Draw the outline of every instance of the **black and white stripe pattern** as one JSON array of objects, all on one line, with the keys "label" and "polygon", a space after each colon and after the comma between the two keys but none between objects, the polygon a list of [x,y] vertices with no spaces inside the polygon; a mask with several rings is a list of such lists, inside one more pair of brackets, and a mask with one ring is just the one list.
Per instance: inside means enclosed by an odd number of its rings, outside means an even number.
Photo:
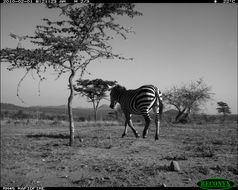
[{"label": "black and white stripe pattern", "polygon": [[158,90],[158,88],[152,85],[145,85],[140,87],[140,88],[132,90],[126,90],[126,88],[119,85],[117,85],[111,89],[110,98],[111,98],[111,102],[110,107],[113,109],[118,102],[121,106],[121,108],[125,115],[126,119],[125,124],[125,128],[124,132],[122,136],[123,137],[126,135],[127,131],[127,123],[133,131],[136,137],[140,137],[139,136],[137,132],[134,128],[132,124],[131,118],[131,114],[141,115],[144,117],[145,121],[145,127],[143,133],[143,138],[145,138],[146,137],[151,119],[149,115],[150,110],[153,109],[155,116],[156,132],[155,137],[156,141],[158,139],[159,131],[159,127],[163,109],[162,97],[162,93]]}]

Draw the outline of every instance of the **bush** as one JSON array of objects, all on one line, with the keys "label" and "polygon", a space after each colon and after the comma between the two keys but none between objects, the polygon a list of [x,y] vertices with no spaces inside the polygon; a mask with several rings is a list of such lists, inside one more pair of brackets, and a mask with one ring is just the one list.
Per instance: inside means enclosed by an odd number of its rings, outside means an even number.
[{"label": "bush", "polygon": [[13,119],[21,119],[19,120],[27,119],[31,118],[31,115],[23,112],[22,110],[18,110],[18,111],[14,116],[13,114]]}]

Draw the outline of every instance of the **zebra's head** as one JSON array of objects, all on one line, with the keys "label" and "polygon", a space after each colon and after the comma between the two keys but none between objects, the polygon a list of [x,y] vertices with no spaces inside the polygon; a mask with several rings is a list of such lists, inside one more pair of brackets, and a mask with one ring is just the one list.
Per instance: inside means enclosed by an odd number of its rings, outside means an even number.
[{"label": "zebra's head", "polygon": [[119,102],[119,98],[122,92],[126,90],[126,88],[122,86],[118,85],[117,85],[111,89],[110,96],[110,103],[111,101],[110,106],[110,108],[114,109],[115,105]]}]

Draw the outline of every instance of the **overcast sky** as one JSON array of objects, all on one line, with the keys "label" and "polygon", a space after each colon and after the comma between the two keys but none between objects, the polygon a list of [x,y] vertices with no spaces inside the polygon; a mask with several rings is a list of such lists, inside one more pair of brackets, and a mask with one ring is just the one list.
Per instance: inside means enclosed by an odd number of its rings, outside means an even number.
[{"label": "overcast sky", "polygon": [[[112,42],[113,52],[120,53],[127,57],[133,57],[134,61],[105,60],[92,63],[88,66],[88,70],[92,75],[85,74],[84,77],[89,79],[100,78],[107,80],[116,80],[127,88],[133,89],[145,84],[155,84],[162,92],[174,85],[180,85],[198,79],[202,77],[207,85],[211,86],[214,93],[214,102],[208,103],[204,112],[211,113],[216,113],[217,101],[225,101],[231,108],[232,113],[237,113],[237,5],[232,4],[144,4],[136,4],[136,9],[144,14],[133,19],[127,17],[119,18],[117,22],[129,27],[133,27],[135,34],[128,35],[128,39],[117,38]],[[61,105],[66,104],[69,93],[67,89],[67,82],[68,74],[55,81],[56,75],[51,72],[47,72],[48,80],[41,83],[40,88],[40,97],[38,94],[38,79],[33,79],[30,74],[21,85],[20,95],[25,102],[23,105],[17,97],[16,92],[17,84],[24,74],[23,70],[8,71],[6,63],[1,63],[1,102],[14,104],[23,106],[42,105]],[[47,9],[42,4],[1,4],[1,48],[9,47],[14,49],[17,45],[17,41],[13,40],[9,35],[10,32],[20,35],[32,34],[36,25],[42,23],[41,18],[48,18],[57,19],[58,12]],[[84,98],[75,97],[73,105],[76,107],[91,107]],[[32,48],[31,43],[27,42],[22,42],[22,46],[26,48]],[[109,104],[106,100],[101,103]]]}]

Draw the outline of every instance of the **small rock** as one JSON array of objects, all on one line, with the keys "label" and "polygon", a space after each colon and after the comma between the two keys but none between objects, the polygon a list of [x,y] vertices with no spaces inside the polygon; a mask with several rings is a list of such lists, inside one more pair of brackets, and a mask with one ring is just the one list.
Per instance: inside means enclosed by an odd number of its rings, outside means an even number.
[{"label": "small rock", "polygon": [[100,171],[100,170],[96,165],[93,169],[96,171]]},{"label": "small rock", "polygon": [[180,171],[181,170],[179,165],[177,161],[172,161],[170,165],[170,170],[173,171]]},{"label": "small rock", "polygon": [[187,184],[192,180],[189,178],[185,178],[181,180],[183,181],[183,182]]},{"label": "small rock", "polygon": [[61,176],[59,177],[61,178],[68,178],[68,175],[63,175]]},{"label": "small rock", "polygon": [[108,177],[103,177],[101,178],[103,181],[111,179]]},{"label": "small rock", "polygon": [[87,168],[88,166],[83,164],[79,167],[83,168]]}]

